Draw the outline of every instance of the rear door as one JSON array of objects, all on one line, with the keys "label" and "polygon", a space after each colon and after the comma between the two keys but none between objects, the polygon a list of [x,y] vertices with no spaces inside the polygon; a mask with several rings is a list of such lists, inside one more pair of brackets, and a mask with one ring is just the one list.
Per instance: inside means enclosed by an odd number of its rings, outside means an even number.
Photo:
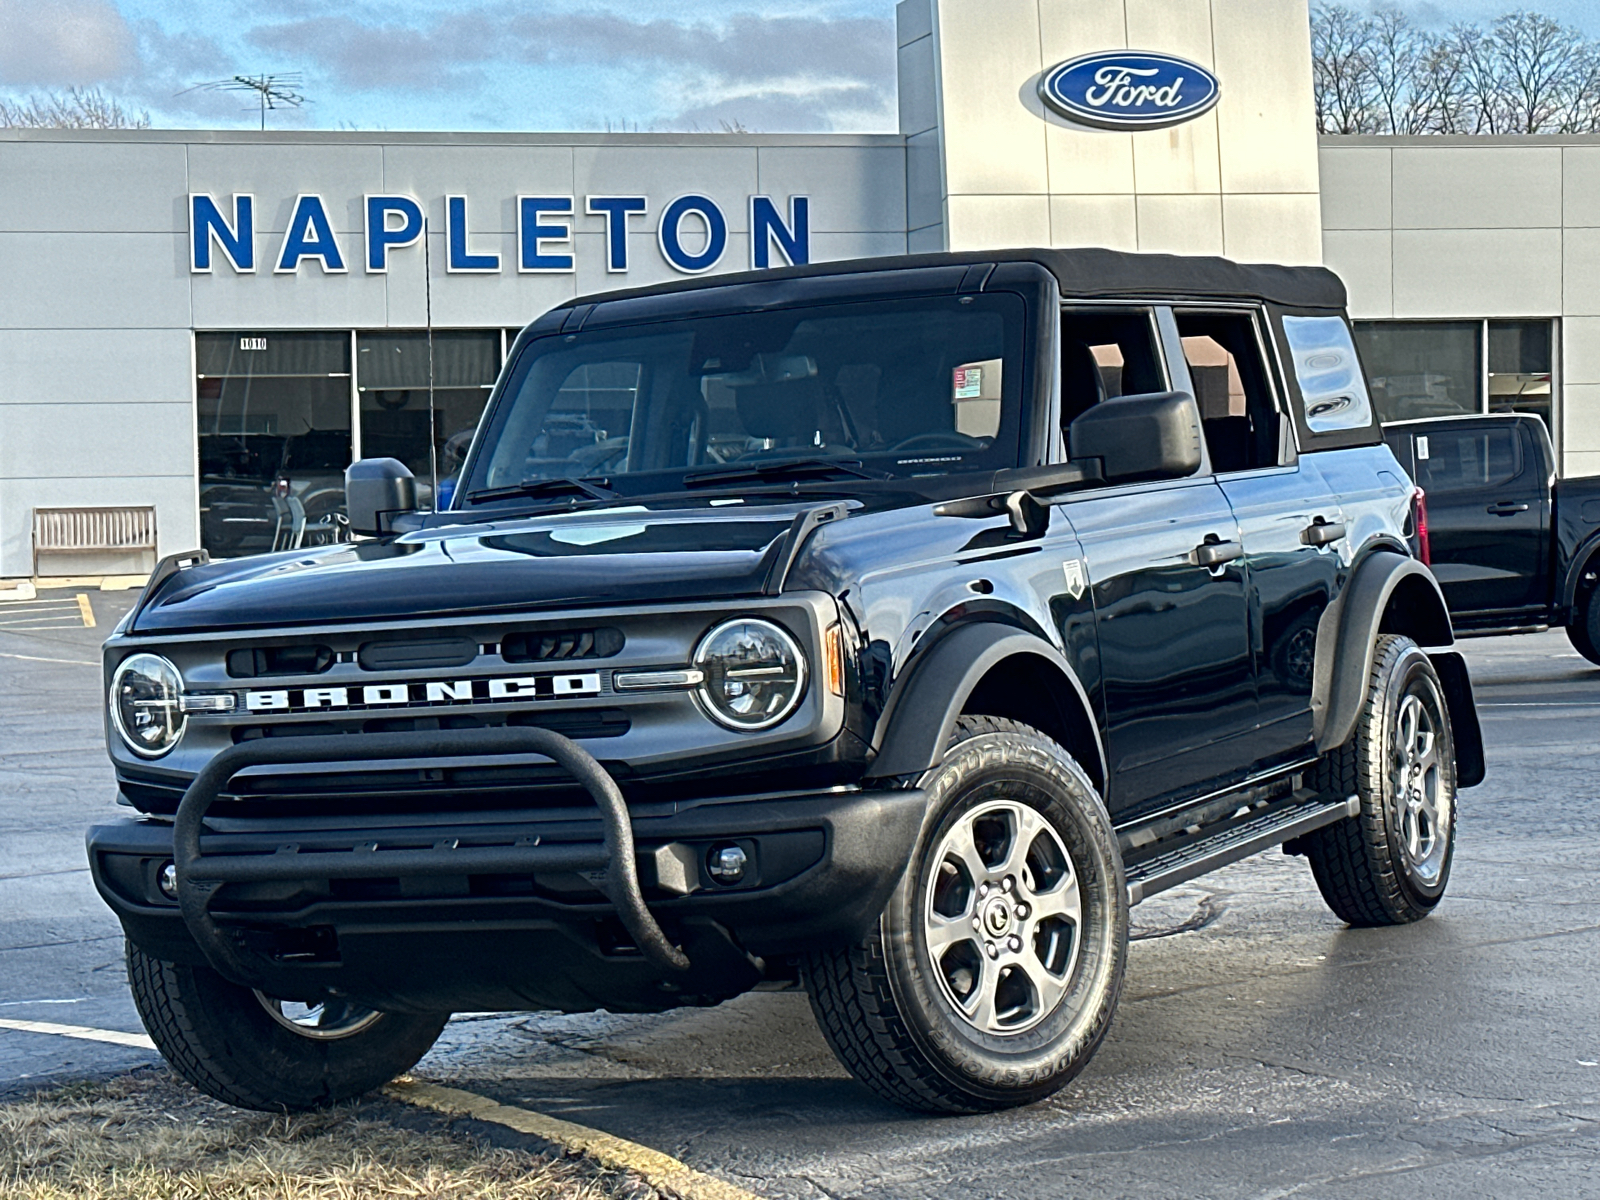
[{"label": "rear door", "polygon": [[1200,403],[1208,452],[1220,486],[1239,525],[1250,604],[1249,625],[1257,694],[1256,733],[1248,749],[1256,770],[1304,756],[1313,741],[1311,703],[1317,626],[1334,593],[1341,549],[1346,543],[1343,514],[1336,495],[1314,464],[1314,456],[1298,457],[1278,377],[1269,354],[1264,314],[1251,307],[1175,308],[1172,314],[1195,396]]},{"label": "rear door", "polygon": [[1466,421],[1412,434],[1415,479],[1426,495],[1433,569],[1452,613],[1471,614],[1490,624],[1514,620],[1544,606],[1542,565],[1546,551],[1549,485],[1542,463],[1518,422]]},{"label": "rear door", "polygon": [[[1085,562],[1063,564],[1070,580],[1082,570],[1094,603],[1108,762],[1113,774],[1107,802],[1119,822],[1157,805],[1166,796],[1203,791],[1250,759],[1246,741],[1255,725],[1256,703],[1249,642],[1249,621],[1238,525],[1215,476],[1203,474],[1186,480],[1110,487],[1085,493],[1059,506],[1079,538]],[[1153,309],[1129,309],[1118,313],[1067,310],[1063,315],[1063,415],[1068,419],[1107,396],[1161,390],[1169,386],[1168,355],[1161,352]],[[1197,549],[1207,546],[1222,561],[1211,567],[1197,564]]]}]

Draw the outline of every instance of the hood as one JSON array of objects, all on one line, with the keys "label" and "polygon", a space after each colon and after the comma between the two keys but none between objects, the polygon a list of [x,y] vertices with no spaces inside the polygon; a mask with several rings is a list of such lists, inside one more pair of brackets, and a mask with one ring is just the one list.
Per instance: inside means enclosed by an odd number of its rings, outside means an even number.
[{"label": "hood", "polygon": [[759,594],[795,515],[812,505],[783,505],[660,512],[629,508],[442,527],[395,538],[207,564],[172,575],[138,615],[128,633],[255,628],[667,601],[720,599]]}]

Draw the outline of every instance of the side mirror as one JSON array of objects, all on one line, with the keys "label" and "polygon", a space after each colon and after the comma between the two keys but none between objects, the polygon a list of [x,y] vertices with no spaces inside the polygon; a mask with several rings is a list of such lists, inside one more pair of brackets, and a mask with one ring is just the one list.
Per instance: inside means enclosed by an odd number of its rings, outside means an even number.
[{"label": "side mirror", "polygon": [[1115,397],[1101,402],[1074,419],[1068,428],[1070,459],[1100,459],[1102,478],[1109,483],[1180,478],[1193,474],[1201,464],[1202,419],[1195,398],[1183,391]]},{"label": "side mirror", "polygon": [[393,458],[367,458],[351,464],[345,471],[346,498],[350,529],[355,534],[375,536],[392,532],[393,519],[403,513],[415,511],[417,507],[416,481],[412,473],[404,464]]}]

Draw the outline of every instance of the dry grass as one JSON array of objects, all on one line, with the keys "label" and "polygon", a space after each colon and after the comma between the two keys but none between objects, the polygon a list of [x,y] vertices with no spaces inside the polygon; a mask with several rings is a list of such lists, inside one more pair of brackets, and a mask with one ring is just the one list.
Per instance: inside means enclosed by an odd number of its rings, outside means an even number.
[{"label": "dry grass", "polygon": [[389,1102],[350,1106],[318,1115],[276,1116],[242,1112],[206,1099],[161,1073],[145,1072],[100,1084],[76,1085],[0,1106],[0,1198],[15,1200],[354,1200],[403,1197],[418,1200],[603,1200],[654,1195],[635,1179],[599,1173],[587,1162],[490,1147],[462,1133],[413,1119],[411,1129],[387,1119],[401,1109]]}]

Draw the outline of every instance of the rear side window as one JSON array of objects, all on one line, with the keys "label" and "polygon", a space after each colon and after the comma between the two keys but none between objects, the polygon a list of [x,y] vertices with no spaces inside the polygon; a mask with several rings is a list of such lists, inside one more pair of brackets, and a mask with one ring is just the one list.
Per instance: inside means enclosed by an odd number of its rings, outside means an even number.
[{"label": "rear side window", "polygon": [[1371,402],[1348,325],[1339,316],[1283,316],[1283,329],[1291,350],[1294,373],[1301,392],[1305,426],[1313,434],[1368,428],[1372,422]]},{"label": "rear side window", "polygon": [[1416,481],[1429,494],[1465,491],[1495,486],[1510,481],[1520,472],[1514,429],[1497,429],[1447,431],[1416,435],[1414,442]]}]

